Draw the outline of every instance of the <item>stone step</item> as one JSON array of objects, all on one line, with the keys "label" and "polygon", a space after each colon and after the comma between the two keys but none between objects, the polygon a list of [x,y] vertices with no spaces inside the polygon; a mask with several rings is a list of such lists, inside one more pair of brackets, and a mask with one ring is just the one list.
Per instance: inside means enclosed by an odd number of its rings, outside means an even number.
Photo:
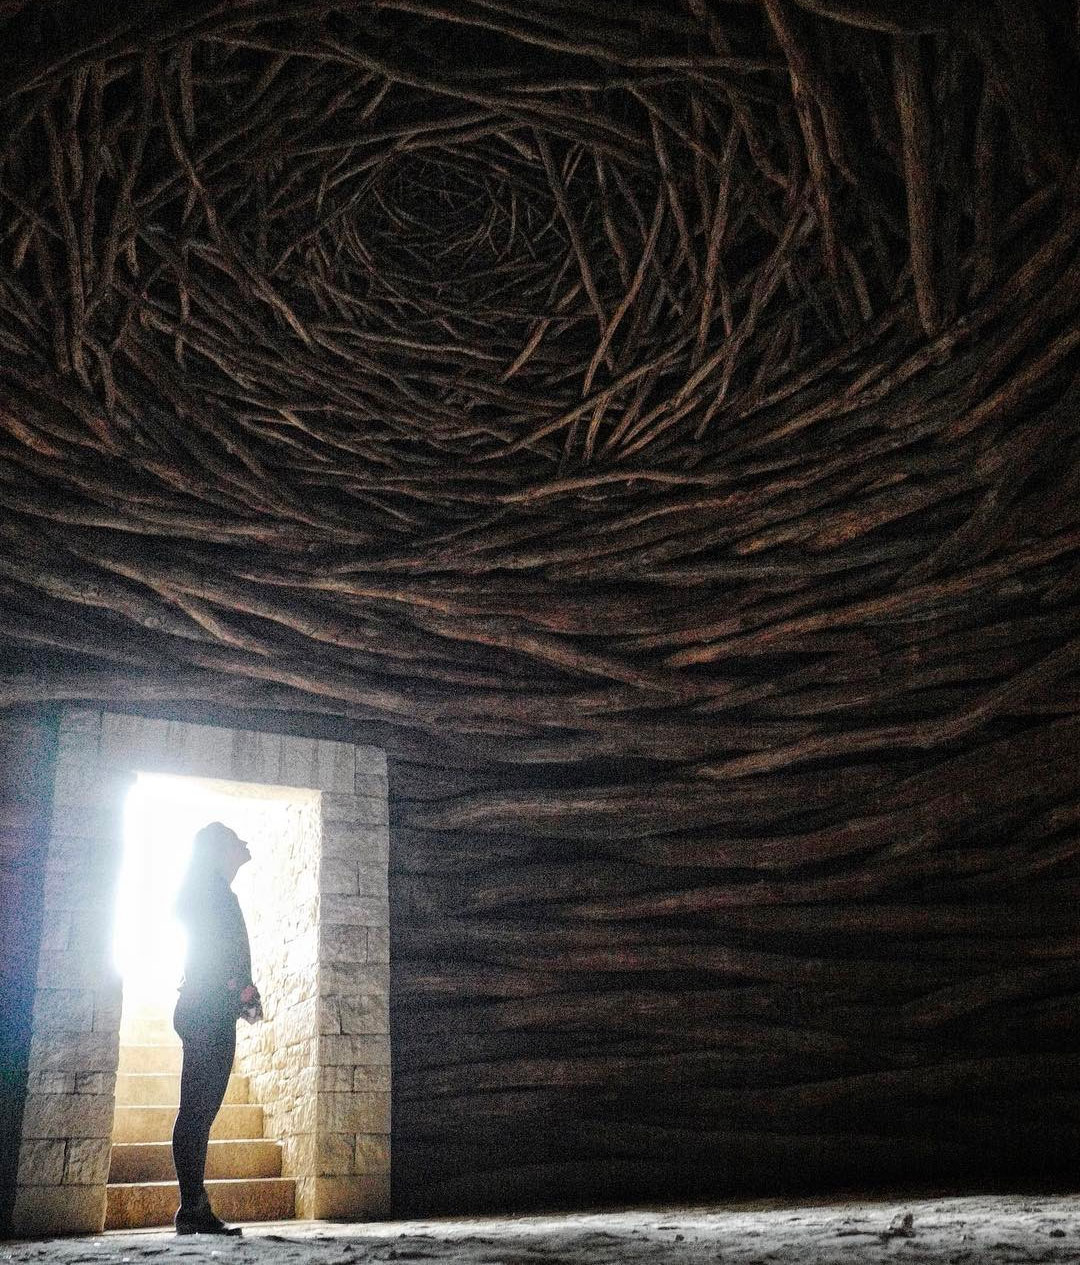
[{"label": "stone step", "polygon": [[130,1016],[123,1016],[120,1029],[121,1041],[129,1040],[133,1043],[178,1042],[178,1038],[172,1026],[172,1009],[151,1012],[141,1010]]},{"label": "stone step", "polygon": [[[176,1106],[118,1106],[114,1112],[113,1143],[167,1142],[171,1140],[172,1130],[176,1115]],[[263,1137],[263,1110],[261,1106],[250,1104],[224,1105],[219,1112],[210,1133],[211,1139],[220,1140],[259,1138]]]},{"label": "stone step", "polygon": [[[175,1108],[179,1104],[180,1090],[180,1077],[178,1073],[138,1073],[122,1072],[117,1075],[116,1094],[117,1106],[154,1105],[169,1105]],[[224,1102],[228,1104],[246,1103],[250,1102],[248,1078],[242,1075],[230,1075]]]},{"label": "stone step", "polygon": [[[212,1180],[205,1183],[214,1212],[226,1222],[288,1220],[295,1215],[295,1184],[292,1179],[276,1178]],[[177,1182],[163,1182],[111,1184],[107,1187],[106,1229],[126,1229],[170,1224],[180,1203]]]},{"label": "stone step", "polygon": [[178,1040],[174,1046],[155,1044],[120,1044],[118,1069],[120,1073],[179,1073],[182,1060],[182,1049]]},{"label": "stone step", "polygon": [[[210,1179],[233,1178],[261,1178],[278,1177],[281,1173],[281,1146],[276,1142],[264,1139],[210,1141],[207,1154],[206,1175]],[[171,1146],[169,1142],[116,1144],[112,1146],[109,1183],[138,1183],[172,1181],[175,1175]]]}]

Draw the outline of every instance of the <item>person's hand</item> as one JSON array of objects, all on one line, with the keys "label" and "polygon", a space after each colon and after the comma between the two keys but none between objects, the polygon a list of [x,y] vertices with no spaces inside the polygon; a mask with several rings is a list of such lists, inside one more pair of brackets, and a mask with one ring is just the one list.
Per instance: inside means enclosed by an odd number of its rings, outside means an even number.
[{"label": "person's hand", "polygon": [[241,1008],[240,1015],[249,1023],[254,1023],[264,1018],[260,995],[255,985],[250,983],[240,992],[239,999]]}]

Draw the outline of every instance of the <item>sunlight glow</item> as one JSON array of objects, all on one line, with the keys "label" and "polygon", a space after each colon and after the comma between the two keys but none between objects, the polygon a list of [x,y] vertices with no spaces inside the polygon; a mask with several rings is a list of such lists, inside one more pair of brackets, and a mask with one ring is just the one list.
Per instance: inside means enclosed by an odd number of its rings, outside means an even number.
[{"label": "sunlight glow", "polygon": [[173,905],[189,860],[194,833],[213,819],[231,824],[237,816],[237,797],[229,792],[229,784],[185,777],[140,773],[124,804],[124,852],[118,887],[114,939],[114,962],[123,979],[126,997],[136,996],[171,1004],[182,973],[185,947],[184,934],[173,913]]}]

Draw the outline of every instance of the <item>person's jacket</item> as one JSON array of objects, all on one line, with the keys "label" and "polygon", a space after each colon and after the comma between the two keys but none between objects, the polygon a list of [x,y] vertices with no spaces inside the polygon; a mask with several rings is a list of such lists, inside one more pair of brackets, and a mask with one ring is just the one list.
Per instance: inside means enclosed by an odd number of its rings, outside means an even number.
[{"label": "person's jacket", "polygon": [[187,934],[187,948],[180,991],[182,1001],[212,1014],[220,1014],[235,1019],[240,1010],[239,995],[252,983],[249,939],[245,921],[237,898],[224,878],[216,870],[209,869],[189,875],[176,900],[176,913]]}]

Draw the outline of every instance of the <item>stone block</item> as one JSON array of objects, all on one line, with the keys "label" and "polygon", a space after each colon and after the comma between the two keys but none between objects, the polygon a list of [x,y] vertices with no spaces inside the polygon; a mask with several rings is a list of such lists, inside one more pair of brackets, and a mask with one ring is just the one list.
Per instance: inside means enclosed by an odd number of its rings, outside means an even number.
[{"label": "stone block", "polygon": [[111,1095],[115,1094],[116,1079],[115,1074],[108,1072],[91,1072],[76,1074],[74,1092],[82,1094],[107,1094]]},{"label": "stone block", "polygon": [[34,996],[32,1016],[32,1026],[34,1033],[55,1032],[93,1032],[95,992],[88,988],[73,989],[44,987],[37,990]]},{"label": "stone block", "polygon": [[102,1231],[105,1215],[106,1186],[102,1184],[93,1186],[29,1185],[17,1188],[12,1215],[12,1231],[17,1237],[32,1237],[71,1234],[96,1234]]},{"label": "stone block", "polygon": [[96,907],[71,910],[70,917],[67,951],[93,957],[96,961],[107,960],[111,949],[113,929],[111,919],[111,911],[107,905],[103,904]]},{"label": "stone block", "polygon": [[44,910],[55,910],[93,908],[111,904],[117,881],[116,866],[104,865],[89,858],[70,863],[66,858],[62,863],[51,859],[46,865],[44,887]]},{"label": "stone block", "polygon": [[386,925],[381,927],[370,927],[368,931],[368,957],[370,961],[388,963],[390,959],[390,946],[389,929]]},{"label": "stone block", "polygon": [[[295,1176],[295,1209],[296,1217],[302,1219],[315,1219],[320,1215],[316,1210],[316,1183],[318,1179],[313,1176]],[[294,1173],[299,1173],[303,1170],[290,1167],[287,1171]]]},{"label": "stone block", "polygon": [[270,975],[279,978],[283,985],[282,993],[300,997],[315,994],[318,970],[318,947],[319,941],[318,926],[313,926],[309,931],[290,940],[287,946],[287,958],[283,961],[279,958],[276,964],[266,960],[256,968],[256,974],[263,978],[264,969],[269,971]]},{"label": "stone block", "polygon": [[314,1133],[316,1128],[318,1115],[317,1100],[314,1094],[305,1094],[292,1101],[285,1114],[287,1119],[286,1128],[289,1133],[298,1134]]},{"label": "stone block", "polygon": [[122,833],[122,814],[110,803],[96,799],[87,803],[54,803],[51,817],[50,856],[71,853],[84,855],[91,849],[106,843],[111,847],[118,847]]},{"label": "stone block", "polygon": [[319,1034],[336,1034],[341,1032],[341,1021],[337,1002],[332,999],[320,999],[319,1012]]},{"label": "stone block", "polygon": [[119,978],[114,976],[115,982],[112,987],[99,988],[94,993],[93,1027],[94,1032],[110,1032],[119,1030],[122,1012],[122,994]]},{"label": "stone block", "polygon": [[64,1177],[65,1183],[77,1186],[86,1186],[107,1183],[111,1154],[111,1138],[98,1138],[73,1139],[68,1143]]},{"label": "stone block", "polygon": [[68,707],[63,710],[58,727],[58,747],[63,747],[68,744],[75,744],[91,742],[96,750],[100,742],[103,726],[103,711],[99,709]]},{"label": "stone block", "polygon": [[[238,1049],[244,1057],[259,1057],[272,1051],[275,1044],[272,1024],[268,1020],[254,1026],[238,1025]],[[264,1007],[270,1004],[264,998]]]},{"label": "stone block", "polygon": [[316,1028],[316,1021],[312,1020],[310,1024],[287,1032],[277,1024],[277,1030],[283,1032],[270,1056],[276,1067],[290,1067],[298,1074],[307,1068],[308,1061],[314,1062],[319,1037]]},{"label": "stone block", "polygon": [[26,1096],[23,1117],[23,1139],[40,1138],[107,1138],[111,1137],[114,1100],[112,1095],[46,1094],[31,1093]]},{"label": "stone block", "polygon": [[316,1042],[313,1037],[305,1049],[301,1052],[302,1062],[296,1069],[292,1077],[292,1083],[296,1088],[297,1093],[306,1097],[315,1093],[318,1079],[318,1067],[315,1061]]},{"label": "stone block", "polygon": [[387,865],[383,862],[370,862],[362,861],[356,866],[357,880],[357,894],[364,896],[374,896],[386,898],[388,891],[388,880]]},{"label": "stone block", "polygon": [[106,712],[103,724],[102,752],[106,763],[115,768],[137,768],[141,771],[194,777],[233,778],[231,765],[233,730],[185,722],[122,716]]},{"label": "stone block", "polygon": [[367,1092],[379,1091],[388,1093],[391,1088],[391,1067],[387,1064],[381,1066],[377,1065],[357,1066],[352,1069],[353,1090]]},{"label": "stone block", "polygon": [[330,1093],[319,1095],[319,1127],[329,1132],[372,1133],[390,1133],[390,1095],[385,1092],[374,1091],[362,1092],[353,1091],[349,1093]]},{"label": "stone block", "polygon": [[168,720],[125,715],[110,712],[102,716],[102,749],[106,759],[114,762],[128,755],[134,759],[142,753],[149,761],[167,749],[167,739],[169,724]]},{"label": "stone block", "polygon": [[347,1034],[388,1034],[390,1030],[389,1025],[389,1009],[388,998],[384,995],[370,995],[339,1002],[338,1011],[341,1032]]},{"label": "stone block", "polygon": [[353,1068],[351,1064],[341,1066],[324,1064],[319,1067],[317,1085],[319,1092],[352,1092],[353,1086]]},{"label": "stone block", "polygon": [[371,774],[386,777],[388,772],[387,757],[384,749],[375,747],[355,747],[356,770],[358,774]]},{"label": "stone block", "polygon": [[388,784],[386,775],[367,771],[362,772],[358,771],[354,780],[353,794],[361,798],[386,801],[388,793]]},{"label": "stone block", "polygon": [[344,822],[329,822],[324,820],[322,830],[322,857],[339,857],[357,862],[386,868],[389,850],[389,827],[385,824],[363,824]]},{"label": "stone block", "polygon": [[49,1140],[31,1139],[23,1141],[20,1148],[17,1181],[18,1185],[50,1185],[59,1184],[63,1178],[66,1150],[66,1142],[61,1139]]},{"label": "stone block", "polygon": [[315,1095],[318,1077],[317,1050],[317,1039],[313,1037],[302,1048],[298,1048],[298,1064],[292,1076],[292,1082],[296,1087],[296,1092],[305,1097]]},{"label": "stone block", "polygon": [[301,999],[284,998],[285,1004],[279,1006],[275,1015],[275,1036],[279,1044],[288,1046],[313,1037],[317,1030],[319,1001],[316,995]]},{"label": "stone block", "polygon": [[283,740],[281,736],[244,730],[232,730],[229,774],[232,778],[246,782],[277,785],[282,783],[282,752]]},{"label": "stone block", "polygon": [[333,894],[325,894],[321,900],[321,920],[324,927],[343,924],[348,925],[374,927],[387,927],[389,922],[389,906],[385,894],[381,896],[368,896]]},{"label": "stone block", "polygon": [[390,1214],[390,1195],[389,1174],[376,1173],[346,1177],[319,1177],[315,1179],[311,1203],[314,1211],[306,1215],[322,1219],[366,1220],[387,1218]]},{"label": "stone block", "polygon": [[70,1094],[76,1091],[76,1075],[69,1072],[43,1071],[28,1077],[28,1091],[46,1094]]},{"label": "stone block", "polygon": [[329,1066],[338,1066],[348,1064],[354,1066],[390,1066],[390,1041],[384,1036],[358,1035],[328,1035],[321,1038],[319,1048],[320,1063]]},{"label": "stone block", "polygon": [[352,1175],[355,1149],[355,1139],[352,1133],[324,1133],[317,1134],[316,1145],[316,1172],[318,1176]]},{"label": "stone block", "polygon": [[377,796],[372,797],[327,792],[322,795],[321,803],[324,834],[328,826],[340,826],[345,825],[355,827],[382,825],[388,823],[388,806],[386,798]]},{"label": "stone block", "polygon": [[328,894],[347,894],[356,895],[358,891],[357,863],[350,859],[328,857],[323,859],[320,866],[319,887],[324,897]]},{"label": "stone block", "polygon": [[390,974],[388,964],[369,962],[363,965],[357,965],[326,963],[320,971],[320,979],[323,995],[339,998],[350,998],[375,993],[389,994]]},{"label": "stone block", "polygon": [[80,747],[65,753],[58,753],[53,780],[53,804],[75,807],[95,805],[100,802],[101,766],[97,751],[93,748]]},{"label": "stone block", "polygon": [[391,1139],[388,1134],[359,1134],[355,1139],[353,1171],[358,1174],[390,1172]]},{"label": "stone block", "polygon": [[281,785],[318,789],[331,792],[348,793],[352,792],[355,775],[355,755],[352,745],[328,740],[314,740],[289,737],[282,740],[282,758],[280,780]]},{"label": "stone block", "polygon": [[326,963],[365,963],[368,956],[368,928],[361,926],[353,926],[345,924],[330,924],[322,927],[320,961]]},{"label": "stone block", "polygon": [[118,1063],[119,1038],[117,1033],[80,1034],[73,1039],[61,1041],[51,1033],[35,1033],[32,1039],[29,1056],[29,1066],[31,1073],[58,1071],[78,1073],[114,1072]]},{"label": "stone block", "polygon": [[[301,882],[296,880],[293,893],[295,903],[281,911],[276,921],[283,946],[279,940],[278,948],[283,948],[286,962],[290,961],[294,953],[303,951],[305,937],[310,937],[317,923],[318,893],[315,882],[311,881],[311,891],[301,891]],[[273,945],[267,943],[268,937],[261,935],[253,926],[252,931],[252,947],[262,950],[262,961],[271,960],[265,950]],[[261,902],[252,908],[260,908]]]},{"label": "stone block", "polygon": [[[44,988],[62,990],[66,989],[95,990],[109,984],[115,974],[113,965],[104,954],[82,954],[65,950],[59,952],[47,951],[43,948],[39,955],[36,982],[39,989]],[[47,915],[47,923],[53,915]]]},{"label": "stone block", "polygon": [[[111,904],[113,900],[122,852],[121,847],[110,840],[99,840],[54,834],[49,838],[47,862],[50,873],[57,873],[62,870],[82,870],[107,877],[109,882],[103,882],[100,898]],[[50,890],[48,894],[52,898],[54,893]]]},{"label": "stone block", "polygon": [[281,1140],[282,1152],[282,1172],[296,1178],[301,1178],[305,1175],[313,1175],[315,1166],[314,1133],[284,1135]]}]

